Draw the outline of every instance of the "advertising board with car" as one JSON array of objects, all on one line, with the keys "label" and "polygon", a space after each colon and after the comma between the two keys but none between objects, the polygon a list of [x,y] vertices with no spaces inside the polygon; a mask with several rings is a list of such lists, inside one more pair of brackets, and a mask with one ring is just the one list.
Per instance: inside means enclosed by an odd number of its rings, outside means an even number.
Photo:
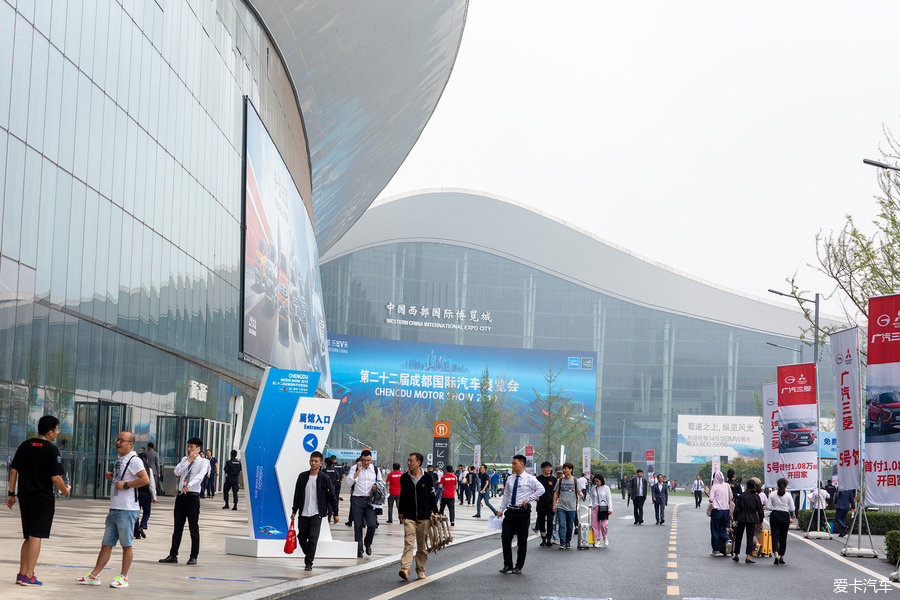
[{"label": "advertising board with car", "polygon": [[319,391],[330,396],[330,381],[317,247],[312,224],[302,197],[276,147],[251,103],[247,100],[245,104],[245,119],[246,131],[244,206],[245,241],[243,296],[242,352],[277,368],[320,372]]}]

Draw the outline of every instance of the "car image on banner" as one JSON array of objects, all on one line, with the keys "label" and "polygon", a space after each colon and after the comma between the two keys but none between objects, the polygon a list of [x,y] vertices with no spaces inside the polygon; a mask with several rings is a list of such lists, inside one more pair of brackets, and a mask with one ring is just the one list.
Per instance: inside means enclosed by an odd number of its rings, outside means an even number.
[{"label": "car image on banner", "polygon": [[331,396],[331,387],[317,248],[312,225],[302,198],[272,140],[248,99],[245,103],[246,125],[245,245],[243,290],[244,294],[242,345],[243,352],[277,368],[317,372],[321,374],[318,386],[319,393]]},{"label": "car image on banner", "polygon": [[817,430],[814,426],[815,420],[808,422],[794,421],[796,420],[787,421],[779,420],[779,450],[784,453],[794,451],[794,449],[804,449],[808,446],[815,444],[817,436]]}]

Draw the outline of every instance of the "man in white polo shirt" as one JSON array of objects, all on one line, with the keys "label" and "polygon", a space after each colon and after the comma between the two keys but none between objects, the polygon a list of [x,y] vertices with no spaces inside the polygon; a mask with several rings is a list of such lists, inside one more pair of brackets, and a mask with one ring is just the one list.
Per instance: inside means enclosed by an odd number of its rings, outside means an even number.
[{"label": "man in white polo shirt", "polygon": [[121,573],[110,582],[110,587],[119,588],[129,588],[127,574],[133,559],[133,536],[135,524],[140,514],[140,508],[137,496],[138,488],[150,484],[150,479],[141,460],[133,449],[135,438],[133,433],[124,431],[115,438],[115,447],[119,456],[112,471],[106,471],[106,480],[114,482],[110,498],[110,508],[106,521],[105,531],[96,564],[91,572],[76,580],[77,584],[100,586],[100,574],[111,557],[112,548],[118,543],[122,544],[123,560]]}]

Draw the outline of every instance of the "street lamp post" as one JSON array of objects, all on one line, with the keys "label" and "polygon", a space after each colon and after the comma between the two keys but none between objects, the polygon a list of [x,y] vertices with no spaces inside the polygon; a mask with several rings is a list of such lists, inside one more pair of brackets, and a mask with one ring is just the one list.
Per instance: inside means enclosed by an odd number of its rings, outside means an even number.
[{"label": "street lamp post", "polygon": [[624,419],[620,417],[616,417],[623,423],[622,440],[622,444],[620,458],[620,482],[624,477],[624,454],[625,432],[625,425],[626,423]]}]

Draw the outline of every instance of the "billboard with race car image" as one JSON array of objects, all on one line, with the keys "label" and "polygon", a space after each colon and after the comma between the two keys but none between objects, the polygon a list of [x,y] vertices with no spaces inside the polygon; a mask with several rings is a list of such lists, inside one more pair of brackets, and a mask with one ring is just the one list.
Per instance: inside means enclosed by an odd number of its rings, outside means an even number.
[{"label": "billboard with race car image", "polygon": [[318,387],[320,394],[331,395],[327,348],[317,248],[312,224],[302,197],[273,141],[252,104],[245,100],[245,176],[244,197],[245,250],[244,255],[242,352],[276,368],[317,372],[321,374]]}]

